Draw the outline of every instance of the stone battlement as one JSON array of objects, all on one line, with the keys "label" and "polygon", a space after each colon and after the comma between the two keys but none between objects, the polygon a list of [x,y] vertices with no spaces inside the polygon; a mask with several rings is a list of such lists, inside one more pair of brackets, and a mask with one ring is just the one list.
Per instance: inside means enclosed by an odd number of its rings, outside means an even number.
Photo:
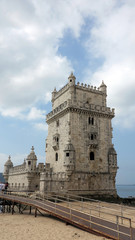
[{"label": "stone battlement", "polygon": [[[74,86],[78,89],[84,90],[82,91],[87,90],[85,91],[93,92],[98,94],[102,94],[104,93],[95,86],[89,85],[78,82],[77,85]],[[59,97],[69,89],[70,85],[68,84],[67,84],[58,91],[53,92],[54,94],[53,96],[53,100],[57,99]]]},{"label": "stone battlement", "polygon": [[47,121],[58,114],[59,113],[63,111],[65,109],[71,107],[76,108],[76,110],[84,110],[88,111],[95,113],[100,113],[110,115],[112,117],[114,117],[115,113],[115,109],[113,108],[111,109],[110,107],[106,107],[98,105],[92,104],[87,105],[87,104],[82,106],[82,107],[77,106],[77,104],[72,104],[71,100],[68,100],[61,104],[56,108],[52,111],[46,115],[46,121]]},{"label": "stone battlement", "polygon": [[90,92],[99,93],[97,94],[102,94],[104,93],[100,90],[98,90],[100,89],[95,86],[94,86],[90,85],[92,86],[78,82],[76,86],[76,88],[83,90],[85,90]]},{"label": "stone battlement", "polygon": [[26,171],[26,167],[25,164],[21,164],[23,165],[19,165],[9,169],[9,174],[22,172],[25,171]]},{"label": "stone battlement", "polygon": [[60,89],[60,90],[55,92],[53,98],[55,99],[59,97],[61,95],[66,91],[68,90],[69,86],[69,84],[66,84],[65,86]]},{"label": "stone battlement", "polygon": [[52,173],[44,172],[45,173],[41,173],[40,176],[40,180],[42,181],[49,178],[53,179],[55,181],[59,180],[63,180],[67,179],[67,176],[65,172],[56,173]]}]

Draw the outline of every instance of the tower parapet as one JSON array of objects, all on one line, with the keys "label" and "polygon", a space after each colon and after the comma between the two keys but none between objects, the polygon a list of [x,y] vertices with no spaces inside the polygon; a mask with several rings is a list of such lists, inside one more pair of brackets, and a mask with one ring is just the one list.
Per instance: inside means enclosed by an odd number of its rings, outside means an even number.
[{"label": "tower parapet", "polygon": [[114,110],[107,106],[106,102],[107,92],[107,88],[103,81],[99,88],[97,87],[81,83],[76,83],[76,79],[72,72],[68,79],[68,83],[61,89],[53,92],[53,104],[52,111],[46,115],[46,121],[48,125],[48,132],[46,148],[46,164],[49,164],[52,173],[48,173],[45,166],[45,173],[42,173],[42,190],[47,191],[59,191],[63,189],[66,191],[70,191],[77,194],[92,194],[96,192],[97,195],[111,195],[116,196],[115,177],[116,177],[117,169],[116,152],[112,148],[112,132],[111,121],[115,114]]},{"label": "tower parapet", "polygon": [[29,171],[36,171],[37,157],[35,154],[34,149],[34,148],[32,145],[31,151],[26,160],[26,169]]},{"label": "tower parapet", "polygon": [[4,165],[4,171],[3,175],[6,182],[8,181],[8,177],[9,171],[13,168],[13,164],[11,160],[11,156],[9,155],[8,159]]}]

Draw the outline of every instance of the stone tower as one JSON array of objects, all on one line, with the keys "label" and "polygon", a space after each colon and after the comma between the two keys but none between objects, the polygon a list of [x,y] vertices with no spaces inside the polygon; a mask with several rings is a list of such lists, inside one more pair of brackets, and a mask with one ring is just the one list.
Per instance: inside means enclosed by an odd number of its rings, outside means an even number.
[{"label": "stone tower", "polygon": [[46,168],[45,172],[41,174],[40,183],[40,187],[41,191],[65,191],[77,194],[88,195],[98,195],[116,196],[115,179],[117,171],[117,155],[112,143],[112,128],[111,121],[114,116],[114,110],[106,106],[107,88],[103,81],[101,85],[98,89],[95,87],[78,83],[76,85],[76,79],[72,72],[68,79],[68,83],[63,88],[58,91],[54,90],[52,93],[52,110],[46,117],[46,121],[48,125],[48,135],[46,141]]},{"label": "stone tower", "polygon": [[9,155],[8,159],[4,165],[4,170],[3,175],[6,182],[8,182],[8,177],[10,169],[13,167],[13,164],[11,160],[11,156]]}]

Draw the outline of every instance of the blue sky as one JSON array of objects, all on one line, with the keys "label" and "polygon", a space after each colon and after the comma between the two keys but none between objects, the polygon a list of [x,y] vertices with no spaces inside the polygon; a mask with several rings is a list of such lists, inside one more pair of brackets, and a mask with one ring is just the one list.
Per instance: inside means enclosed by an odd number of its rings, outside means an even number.
[{"label": "blue sky", "polygon": [[115,108],[116,116],[113,122],[113,140],[118,156],[118,164],[119,168],[117,176],[117,183],[135,184],[135,149],[134,145],[135,131],[135,65],[135,33],[134,29],[135,23],[135,0],[64,0],[24,0],[0,1],[0,106],[0,172],[3,171],[4,163],[10,154],[14,165],[21,164],[29,153],[32,145],[34,145],[39,162],[45,162],[45,139],[47,135],[47,126],[45,122],[45,116],[51,109],[51,93],[55,87],[58,89],[67,83],[67,78],[72,70],[78,81],[99,87],[103,79],[106,84],[108,93],[108,106]]}]

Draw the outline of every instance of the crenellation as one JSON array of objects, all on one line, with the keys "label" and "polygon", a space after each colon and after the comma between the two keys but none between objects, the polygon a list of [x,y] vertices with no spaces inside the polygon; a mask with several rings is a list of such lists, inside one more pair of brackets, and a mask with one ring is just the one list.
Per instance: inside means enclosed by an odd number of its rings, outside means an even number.
[{"label": "crenellation", "polygon": [[52,111],[46,115],[46,121],[48,125],[48,135],[46,139],[46,161],[45,166],[42,162],[37,165],[37,158],[34,151],[34,147],[32,147],[31,151],[22,165],[16,166],[14,168],[10,155],[4,166],[4,176],[7,181],[9,181],[10,190],[18,189],[19,190],[27,191],[54,192],[62,192],[73,193],[81,195],[104,195],[117,197],[117,194],[115,184],[115,180],[118,167],[117,166],[117,154],[112,143],[112,128],[111,121],[115,114],[115,109],[108,107],[106,103],[107,93],[107,88],[103,80],[99,88],[82,83],[75,83],[76,79],[72,72],[68,78],[68,83],[57,92],[56,87],[52,93]]},{"label": "crenellation", "polygon": [[77,103],[73,103],[70,99],[67,101],[66,101],[58,106],[58,107],[46,115],[46,121],[47,121],[58,114],[64,111],[65,109],[69,110],[71,109],[68,109],[72,107],[72,111],[79,111],[84,110],[82,111],[87,111],[88,114],[90,110],[90,113],[94,113],[93,114],[97,112],[101,114],[109,114],[109,116],[114,117],[115,112],[113,107],[112,110],[110,107],[106,107],[98,105],[93,104],[89,104],[89,109],[88,107],[84,105],[79,107]]},{"label": "crenellation", "polygon": [[[52,113],[47,115],[48,131],[47,143],[49,143],[49,147],[46,152],[46,162],[49,163],[52,168],[51,187],[48,187],[46,180],[42,182],[41,189],[46,191],[48,189],[52,191],[65,189],[67,191],[74,191],[78,194],[83,192],[88,194],[93,190],[96,194],[100,193],[101,189],[103,194],[108,194],[116,196],[115,182],[112,182],[115,178],[117,170],[116,154],[113,146],[112,148],[112,135],[111,120],[114,116],[114,110],[106,106],[106,86],[103,81],[100,87],[92,86],[82,83],[75,84],[75,77],[72,72],[69,78],[68,86],[67,90],[54,101],[54,105],[58,110],[53,109]],[[53,142],[53,137],[57,135],[59,140],[56,147]],[[56,132],[55,126],[56,126],[55,122],[59,120],[59,126]],[[63,108],[59,107],[63,102],[64,104]],[[113,186],[113,188],[109,189],[109,186]]]},{"label": "crenellation", "polygon": [[54,100],[59,97],[66,91],[68,90],[69,86],[69,84],[66,84],[65,86],[60,89],[60,90],[56,92],[54,97],[53,100]]}]

